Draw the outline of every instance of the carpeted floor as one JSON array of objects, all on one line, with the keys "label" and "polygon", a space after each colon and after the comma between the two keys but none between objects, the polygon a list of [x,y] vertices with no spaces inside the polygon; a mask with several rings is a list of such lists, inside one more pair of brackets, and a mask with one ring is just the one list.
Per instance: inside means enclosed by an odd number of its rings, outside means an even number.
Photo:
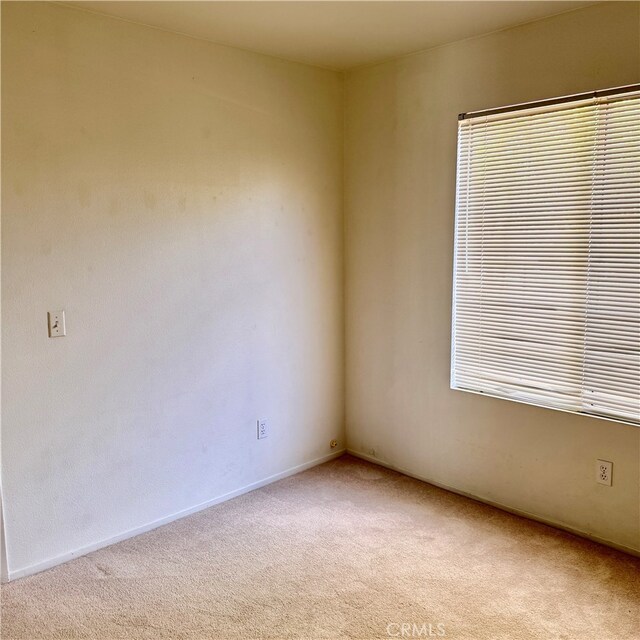
[{"label": "carpeted floor", "polygon": [[34,640],[38,638],[153,639],[346,638],[441,637],[472,640],[499,639],[637,640],[640,636],[640,560],[573,536],[478,503],[347,456],[51,570],[3,586],[1,638]]}]

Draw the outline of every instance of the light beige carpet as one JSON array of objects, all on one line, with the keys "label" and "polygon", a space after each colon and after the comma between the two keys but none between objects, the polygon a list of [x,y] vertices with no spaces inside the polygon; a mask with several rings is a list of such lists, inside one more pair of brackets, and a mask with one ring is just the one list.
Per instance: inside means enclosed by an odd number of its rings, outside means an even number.
[{"label": "light beige carpet", "polygon": [[624,554],[458,496],[347,456],[127,541],[115,545],[40,574],[5,585],[2,594],[2,638],[190,639],[281,638],[417,638],[619,640],[640,638],[640,560]]}]

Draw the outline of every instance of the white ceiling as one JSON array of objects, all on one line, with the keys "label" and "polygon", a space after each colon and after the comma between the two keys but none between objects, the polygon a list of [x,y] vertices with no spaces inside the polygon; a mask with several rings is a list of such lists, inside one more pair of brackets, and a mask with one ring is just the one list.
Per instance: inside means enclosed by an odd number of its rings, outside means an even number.
[{"label": "white ceiling", "polygon": [[70,2],[66,4],[228,45],[305,63],[342,70],[372,63],[447,43],[495,31],[595,3],[574,1],[423,1],[312,1],[308,2],[212,1],[188,1],[90,1]]}]

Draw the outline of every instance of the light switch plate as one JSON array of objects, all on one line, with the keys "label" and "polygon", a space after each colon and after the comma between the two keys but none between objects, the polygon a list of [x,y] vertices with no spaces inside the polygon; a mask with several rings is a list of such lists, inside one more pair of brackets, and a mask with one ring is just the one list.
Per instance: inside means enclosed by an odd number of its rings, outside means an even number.
[{"label": "light switch plate", "polygon": [[66,336],[65,313],[63,309],[58,311],[52,311],[48,312],[48,324],[49,336],[50,338]]}]

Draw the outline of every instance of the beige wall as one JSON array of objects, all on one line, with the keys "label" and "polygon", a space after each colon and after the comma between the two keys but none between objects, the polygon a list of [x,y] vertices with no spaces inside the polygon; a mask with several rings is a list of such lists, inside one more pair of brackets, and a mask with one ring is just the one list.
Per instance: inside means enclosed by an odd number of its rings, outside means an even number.
[{"label": "beige wall", "polygon": [[[625,84],[640,81],[640,18],[637,3],[608,3],[349,73],[347,77],[346,189],[347,425],[349,447],[422,477],[640,551],[640,428],[449,390],[452,263],[457,113]],[[595,461],[598,457],[614,461],[613,487],[595,484]]]},{"label": "beige wall", "polygon": [[[349,446],[422,477],[552,520],[628,547],[639,548],[640,429],[452,391],[448,388],[456,118],[457,112],[639,81],[638,4],[606,4],[347,74],[347,185],[343,190],[342,149],[343,79],[340,75],[57,6],[32,3],[3,3],[2,12],[2,482],[9,568],[14,578],[324,456],[332,436],[344,441],[342,196],[348,208],[346,295]],[[46,337],[46,311],[61,308],[67,311],[68,337],[54,340]],[[614,460],[614,487],[594,483],[596,457]],[[255,419],[268,418],[272,432],[265,442],[255,439]]]},{"label": "beige wall", "polygon": [[[12,577],[51,562],[328,454],[331,437],[343,442],[342,259],[342,79],[339,74],[257,55],[51,4],[2,3],[2,356],[2,482],[9,565]],[[47,338],[46,312],[66,309],[68,336],[56,340]],[[266,440],[256,441],[256,419],[267,418],[272,432]]]}]

